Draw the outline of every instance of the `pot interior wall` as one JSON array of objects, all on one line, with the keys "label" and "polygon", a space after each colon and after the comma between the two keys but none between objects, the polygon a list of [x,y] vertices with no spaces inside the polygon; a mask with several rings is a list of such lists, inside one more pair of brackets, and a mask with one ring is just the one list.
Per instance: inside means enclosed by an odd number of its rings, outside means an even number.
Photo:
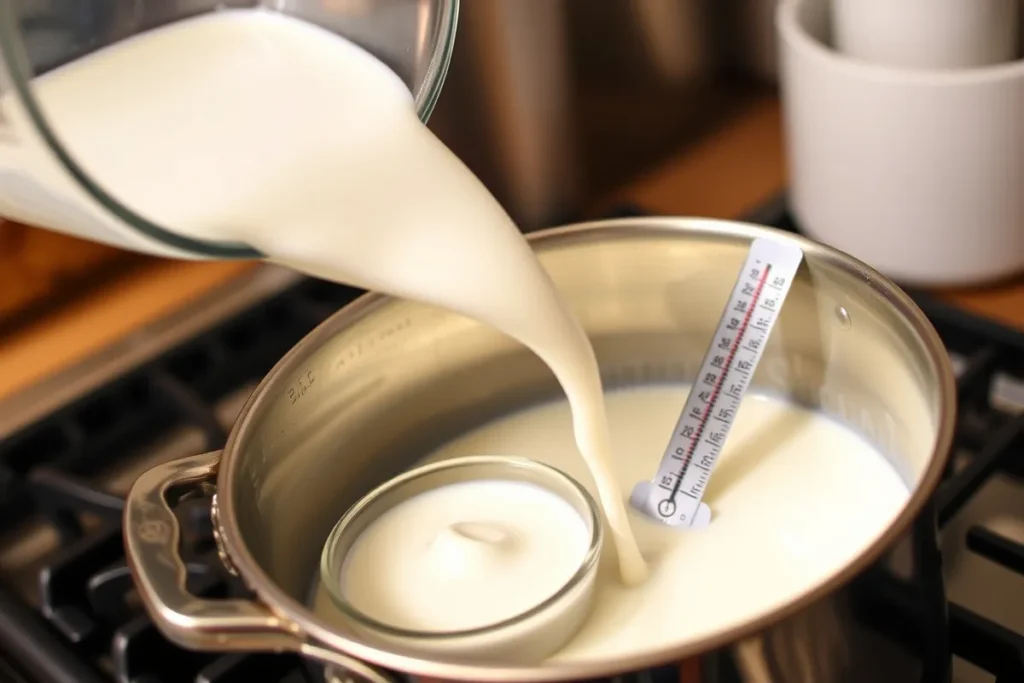
[{"label": "pot interior wall", "polygon": [[[492,418],[561,394],[552,374],[537,358],[504,336],[462,317],[414,303],[381,298],[376,304],[338,314],[316,331],[285,361],[232,440],[223,466],[238,469],[230,495],[244,544],[267,575],[299,603],[305,603],[326,535],[348,507],[366,491],[407,467],[445,441]],[[939,410],[938,371],[910,323],[896,312],[870,274],[837,268],[836,258],[812,249],[808,253],[754,380],[754,387],[817,407],[858,430],[882,448],[913,491],[932,462]],[[545,237],[537,246],[545,265],[590,334],[608,387],[693,379],[749,245],[749,233],[741,228],[724,235],[699,227],[681,230],[658,224]]]}]

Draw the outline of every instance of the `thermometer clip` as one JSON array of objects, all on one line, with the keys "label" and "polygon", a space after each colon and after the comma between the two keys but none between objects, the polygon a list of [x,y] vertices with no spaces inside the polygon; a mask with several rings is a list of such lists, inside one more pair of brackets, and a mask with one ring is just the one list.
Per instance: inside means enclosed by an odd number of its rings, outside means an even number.
[{"label": "thermometer clip", "polygon": [[637,483],[630,498],[632,506],[650,517],[671,526],[702,528],[711,521],[711,509],[701,500],[750,382],[803,257],[802,250],[795,244],[759,238],[754,240],[682,412],[654,478]]}]

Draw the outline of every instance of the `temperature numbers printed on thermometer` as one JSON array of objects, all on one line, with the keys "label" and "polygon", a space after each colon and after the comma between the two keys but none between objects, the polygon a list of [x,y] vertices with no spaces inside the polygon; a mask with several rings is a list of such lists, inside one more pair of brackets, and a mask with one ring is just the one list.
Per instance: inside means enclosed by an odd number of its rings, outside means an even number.
[{"label": "temperature numbers printed on thermometer", "polygon": [[632,505],[649,516],[673,526],[704,526],[710,519],[710,509],[700,501],[743,399],[803,256],[801,249],[796,245],[759,238],[754,241],[722,316],[715,334],[655,476],[652,480],[638,483],[631,497]]}]

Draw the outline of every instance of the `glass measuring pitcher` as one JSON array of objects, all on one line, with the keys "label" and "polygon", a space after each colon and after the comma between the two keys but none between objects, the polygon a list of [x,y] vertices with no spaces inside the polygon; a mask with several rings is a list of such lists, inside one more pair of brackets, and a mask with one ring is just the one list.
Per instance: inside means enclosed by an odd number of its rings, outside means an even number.
[{"label": "glass measuring pitcher", "polygon": [[[109,153],[95,144],[80,146],[73,135],[61,135],[73,123],[69,118],[85,114],[52,104],[41,93],[40,84],[87,60],[102,58],[140,35],[215,12],[257,10],[311,25],[342,37],[370,52],[398,75],[411,92],[419,119],[427,121],[445,80],[456,29],[459,0],[0,0],[0,216],[133,250],[183,258],[249,258],[262,256],[246,244],[197,238],[120,198],[121,189],[90,170],[99,156]],[[116,69],[104,84],[105,76],[73,91],[71,102],[110,97],[115,106],[133,107],[133,93],[120,90]],[[144,63],[144,77],[156,90],[183,77],[175,70],[176,54],[166,54],[161,59]],[[99,120],[90,122],[103,136],[111,142],[110,153],[116,153],[118,131]],[[204,106],[216,106],[196,97],[193,109],[202,117]],[[273,60],[272,50],[284,48],[266,39],[267,58]],[[172,124],[163,133],[172,143],[176,134]],[[187,181],[180,189],[183,196],[190,192]],[[188,52],[187,41],[177,53]],[[279,125],[290,123],[284,116]]]}]

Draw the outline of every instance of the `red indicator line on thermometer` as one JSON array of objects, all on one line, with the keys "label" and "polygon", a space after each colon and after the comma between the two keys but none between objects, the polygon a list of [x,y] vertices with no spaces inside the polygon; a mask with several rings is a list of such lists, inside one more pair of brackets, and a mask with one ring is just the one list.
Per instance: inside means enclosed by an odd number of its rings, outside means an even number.
[{"label": "red indicator line on thermometer", "polygon": [[[748,306],[718,377],[712,389],[712,393],[700,418],[696,431],[684,456],[669,499],[673,503],[690,464],[694,453],[708,421],[710,412],[716,404],[722,386],[730,370],[738,349],[744,338],[754,311],[755,306]],[[771,270],[771,264],[766,264],[752,296],[752,301],[758,301],[764,288]],[[697,390],[695,385],[691,391]]]},{"label": "red indicator line on thermometer", "polygon": [[630,497],[632,507],[670,526],[704,527],[710,520],[711,510],[701,499],[754,374],[803,257],[802,250],[794,243],[758,237],[753,242],[724,309],[699,371],[654,477],[637,483]]}]

